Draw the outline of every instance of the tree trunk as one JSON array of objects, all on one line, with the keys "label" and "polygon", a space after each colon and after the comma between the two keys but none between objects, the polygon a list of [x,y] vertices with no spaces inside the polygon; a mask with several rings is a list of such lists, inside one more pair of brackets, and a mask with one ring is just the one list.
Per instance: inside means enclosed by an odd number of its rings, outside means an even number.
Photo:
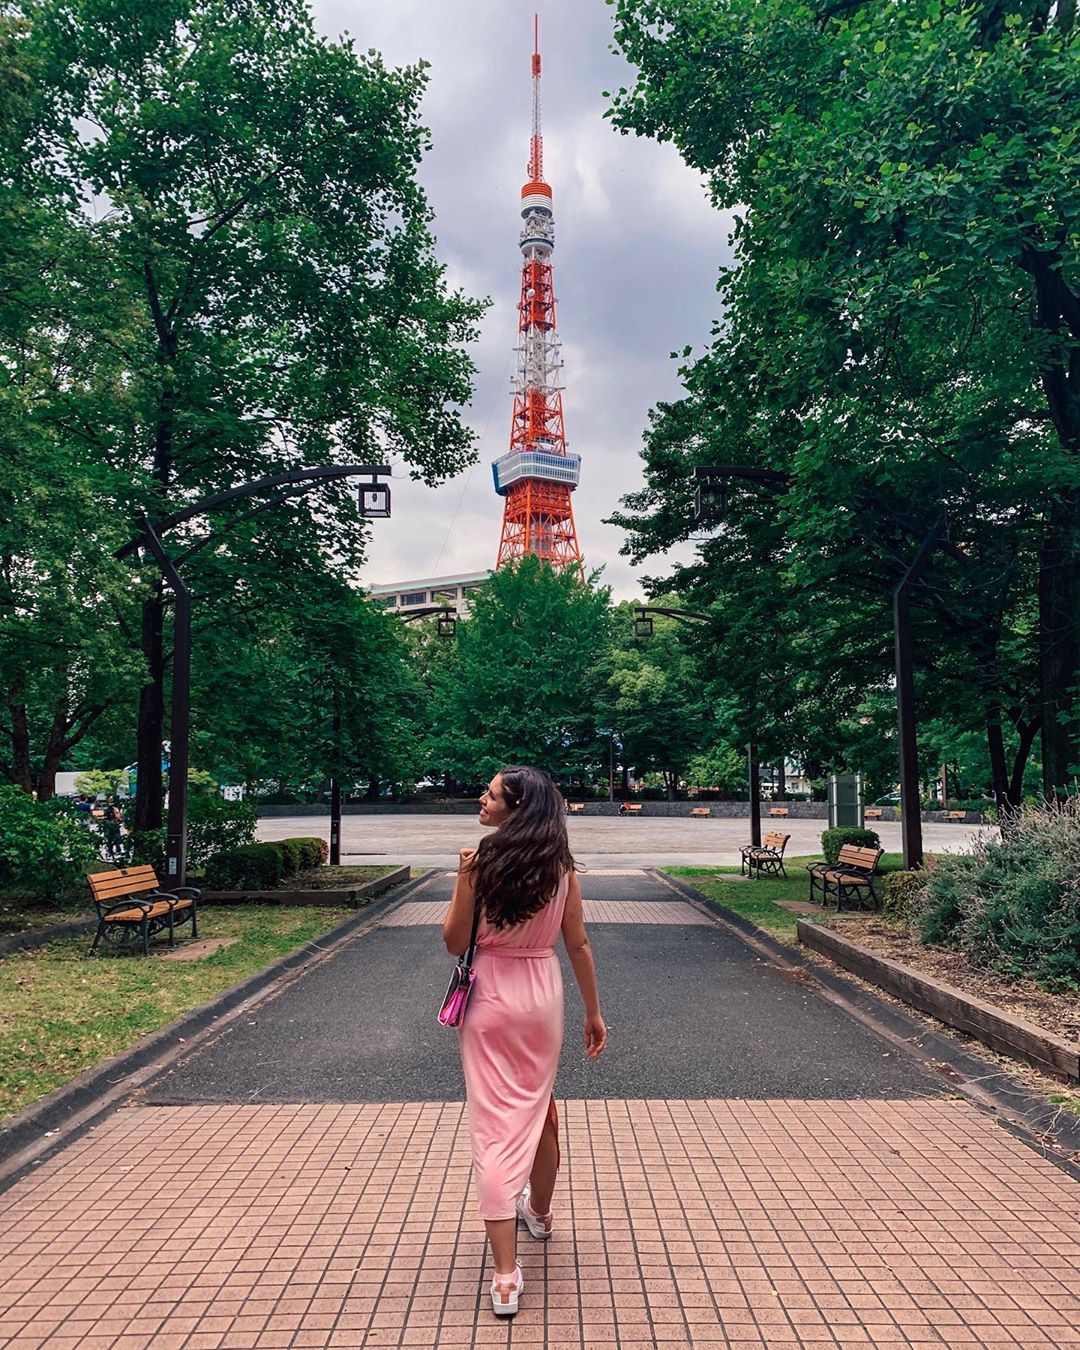
[{"label": "tree trunk", "polygon": [[1039,580],[1041,731],[1043,786],[1046,797],[1064,799],[1080,768],[1080,490],[1065,492],[1049,511],[1041,551]]},{"label": "tree trunk", "polygon": [[1009,800],[1014,809],[1019,809],[1023,801],[1023,779],[1031,749],[1040,729],[1039,722],[1035,720],[1028,724],[1017,724],[1017,730],[1020,739],[1019,747],[1015,756],[1009,794]]},{"label": "tree trunk", "polygon": [[144,604],[142,612],[142,649],[148,672],[148,680],[139,692],[137,739],[137,789],[134,827],[136,831],[159,829],[163,822],[163,784],[161,764],[164,722],[164,671],[162,586],[159,582],[152,598]]},{"label": "tree trunk", "polygon": [[8,702],[11,720],[12,753],[11,772],[13,782],[29,794],[33,792],[32,768],[29,725],[26,706],[23,701],[24,693],[24,683],[20,675],[8,696]]},{"label": "tree trunk", "polygon": [[53,718],[43,757],[42,768],[38,780],[38,800],[43,801],[51,799],[55,794],[55,781],[66,749],[65,738],[69,725],[68,709],[66,699],[60,698],[54,705]]},{"label": "tree trunk", "polygon": [[783,801],[787,801],[786,763],[782,755],[777,763],[776,770],[776,800]]},{"label": "tree trunk", "polygon": [[365,800],[369,802],[377,802],[379,798],[380,781],[376,776],[369,779],[366,792]]}]

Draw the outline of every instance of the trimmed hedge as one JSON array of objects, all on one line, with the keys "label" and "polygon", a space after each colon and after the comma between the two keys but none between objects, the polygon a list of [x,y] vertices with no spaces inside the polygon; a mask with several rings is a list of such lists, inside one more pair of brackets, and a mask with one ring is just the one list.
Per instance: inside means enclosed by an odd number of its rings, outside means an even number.
[{"label": "trimmed hedge", "polygon": [[310,837],[300,837],[282,840],[254,843],[219,852],[208,860],[205,871],[206,888],[213,890],[264,890],[276,888],[283,881],[299,872],[322,865],[328,856],[328,846],[323,839]]},{"label": "trimmed hedge", "polygon": [[876,848],[880,847],[879,836],[873,830],[856,827],[835,827],[824,830],[821,836],[822,849],[827,862],[834,863],[838,861],[840,849],[845,845]]}]

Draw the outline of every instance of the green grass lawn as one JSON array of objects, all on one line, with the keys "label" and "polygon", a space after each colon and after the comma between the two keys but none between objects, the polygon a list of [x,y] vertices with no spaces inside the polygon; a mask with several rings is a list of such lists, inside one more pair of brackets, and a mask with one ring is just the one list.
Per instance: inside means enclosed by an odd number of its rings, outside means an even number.
[{"label": "green grass lawn", "polygon": [[[92,1066],[232,986],[356,912],[352,907],[207,906],[199,914],[200,938],[237,938],[233,944],[201,959],[186,962],[127,956],[87,957],[90,937],[53,942],[32,951],[12,953],[0,960],[0,1118],[18,1110]],[[164,948],[164,938],[151,942],[152,951]]]},{"label": "green grass lawn", "polygon": [[[721,875],[739,875],[738,867],[668,867],[661,870],[686,881],[718,904],[736,912],[780,940],[795,944],[797,915],[775,902],[808,899],[809,883],[804,867],[806,863],[822,859],[822,854],[784,859],[788,878],[726,881],[718,879]],[[903,855],[885,853],[879,865],[882,871],[901,870]]]},{"label": "green grass lawn", "polygon": [[[58,925],[97,918],[87,887],[83,884],[65,896],[48,900],[25,893],[15,892],[0,892],[0,937],[8,936]],[[334,867],[325,865],[295,875],[282,882],[280,889],[290,891],[356,888],[397,869],[390,865],[342,866]],[[205,885],[203,878],[193,874],[190,878],[192,885]],[[105,870],[108,864],[102,863],[101,870]]]}]

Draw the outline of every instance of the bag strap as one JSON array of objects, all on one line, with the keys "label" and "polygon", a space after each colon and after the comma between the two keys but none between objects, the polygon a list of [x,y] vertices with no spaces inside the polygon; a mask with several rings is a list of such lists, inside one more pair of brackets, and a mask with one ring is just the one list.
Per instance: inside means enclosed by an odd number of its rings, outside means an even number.
[{"label": "bag strap", "polygon": [[479,895],[474,901],[474,912],[469,947],[461,959],[467,967],[471,967],[473,963],[481,908]]}]

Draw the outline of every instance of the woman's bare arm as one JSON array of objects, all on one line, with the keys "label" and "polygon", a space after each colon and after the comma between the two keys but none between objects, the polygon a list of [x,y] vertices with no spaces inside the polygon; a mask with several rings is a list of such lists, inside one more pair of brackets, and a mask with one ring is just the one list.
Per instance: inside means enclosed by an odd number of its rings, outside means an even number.
[{"label": "woman's bare arm", "polygon": [[601,1013],[595,969],[591,948],[584,924],[580,884],[576,873],[571,873],[561,931],[573,972],[581,994],[585,1009],[584,1040],[586,1051],[591,1059],[595,1059],[605,1047],[607,1031]]},{"label": "woman's bare arm", "polygon": [[456,957],[467,951],[471,934],[475,904],[475,893],[471,868],[471,863],[476,851],[472,849],[461,849],[459,856],[459,868],[449,909],[443,927],[443,940],[448,951]]}]

